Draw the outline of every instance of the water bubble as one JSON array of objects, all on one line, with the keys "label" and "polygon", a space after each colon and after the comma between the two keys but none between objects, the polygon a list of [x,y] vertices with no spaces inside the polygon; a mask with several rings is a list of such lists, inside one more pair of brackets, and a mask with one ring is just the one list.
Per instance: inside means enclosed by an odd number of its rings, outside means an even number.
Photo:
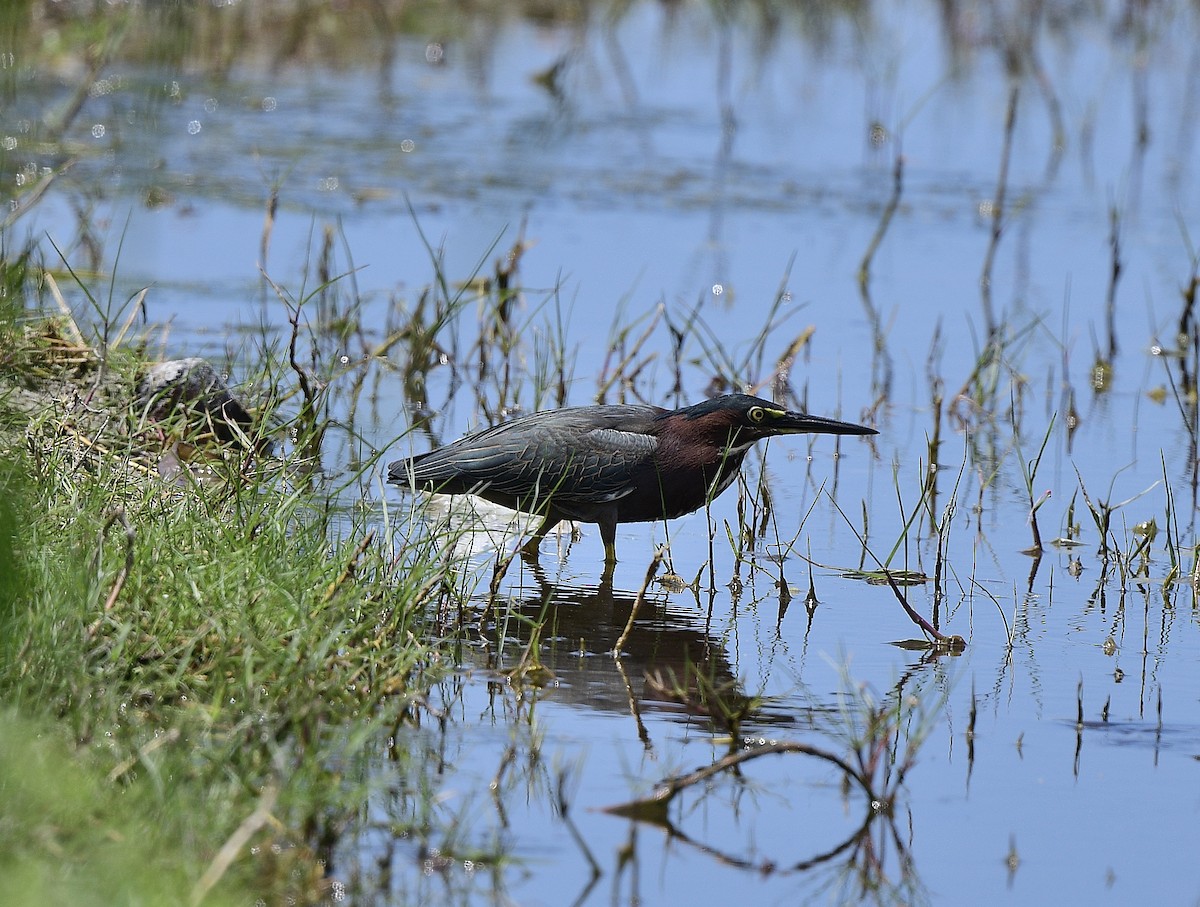
[{"label": "water bubble", "polygon": [[329,176],[322,179],[319,183],[319,187],[320,191],[336,191],[339,186],[339,179],[335,176]]},{"label": "water bubble", "polygon": [[405,139],[401,141],[400,146],[401,151],[405,153],[411,153],[415,148],[415,143],[410,139]]},{"label": "water bubble", "polygon": [[714,284],[711,291],[714,296],[719,296],[724,293],[724,289],[723,285],[719,284]]},{"label": "water bubble", "polygon": [[277,106],[277,99],[269,96],[262,99],[261,104],[261,109],[266,112],[270,112],[276,110]]},{"label": "water bubble", "polygon": [[444,46],[439,42],[430,42],[425,49],[425,56],[427,63],[434,65],[438,65],[444,62]]},{"label": "water bubble", "polygon": [[94,124],[91,128],[91,133],[93,138],[99,139],[104,137],[106,133],[106,127],[102,124]]},{"label": "water bubble", "polygon": [[205,99],[203,106],[206,113],[215,113],[219,106],[218,99],[211,97]]},{"label": "water bubble", "polygon": [[187,126],[187,130],[190,135],[196,135],[202,130],[202,124],[197,120],[190,120]]}]

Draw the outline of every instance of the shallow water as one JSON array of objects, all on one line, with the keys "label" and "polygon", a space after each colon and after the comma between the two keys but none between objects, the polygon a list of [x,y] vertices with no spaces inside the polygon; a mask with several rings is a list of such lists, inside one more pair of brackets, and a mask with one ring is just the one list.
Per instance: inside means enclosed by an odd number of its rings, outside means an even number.
[{"label": "shallow water", "polygon": [[[453,841],[418,833],[381,757],[370,822],[348,832],[333,875],[357,882],[359,902],[673,903],[747,897],[766,902],[1171,902],[1200,898],[1200,874],[1181,856],[1197,846],[1196,759],[1200,754],[1197,666],[1195,404],[1184,397],[1177,331],[1200,232],[1195,144],[1200,86],[1196,11],[1190,7],[1102,8],[983,9],[880,3],[810,18],[788,12],[766,40],[748,12],[723,26],[698,7],[637,3],[612,24],[536,25],[516,17],[370,43],[359,58],[267,66],[245,56],[225,75],[115,62],[69,131],[80,160],[18,224],[53,238],[79,268],[90,264],[79,224],[94,231],[96,265],[117,275],[116,299],[148,285],[147,318],[171,324],[166,349],[229,358],[235,373],[286,326],[286,311],[257,268],[300,298],[329,227],[334,273],[354,270],[358,335],[318,331],[318,370],[352,364],[407,316],[435,271],[419,234],[441,251],[448,281],[485,274],[523,234],[509,386],[467,362],[487,306],[467,303],[450,330],[460,362],[423,370],[423,402],[403,387],[404,345],[370,367],[371,403],[353,413],[361,444],[333,436],[323,464],[333,478],[373,448],[398,456],[432,442],[408,427],[417,402],[433,410],[432,436],[449,441],[500,411],[554,404],[546,351],[566,350],[566,403],[589,403],[613,368],[609,343],[628,324],[627,353],[661,306],[671,325],[703,320],[686,338],[677,394],[670,331],[660,320],[636,355],[645,367],[606,396],[671,404],[703,399],[714,379],[766,382],[787,345],[812,327],[789,378],[797,399],[811,411],[875,424],[878,439],[778,438],[746,470],[751,501],[765,478],[773,511],[765,534],[739,565],[724,526],[738,527],[737,491],[671,525],[622,525],[611,589],[601,582],[602,549],[594,526],[544,543],[540,568],[514,561],[499,615],[483,615],[455,676],[436,690],[442,715],[395,745],[425,755],[442,817],[459,821]],[[916,749],[890,815],[877,815],[829,764],[797,753],[765,757],[681,794],[668,815],[675,832],[601,812],[756,740],[798,740],[847,757],[862,698],[912,707],[892,747]],[[945,657],[892,645],[921,636],[888,589],[844,574],[869,562],[856,536],[866,519],[870,550],[893,566],[934,574],[939,541],[918,509],[933,433],[941,430],[934,518],[948,521],[939,627],[968,641],[965,654]],[[1004,351],[972,381],[987,335],[982,284],[1013,84],[1019,88],[990,296]],[[622,658],[611,657],[656,546],[669,538],[672,568],[698,591],[651,586]],[[696,665],[746,717],[734,730],[668,693]],[[1111,536],[1126,555],[1137,547],[1136,524],[1157,522],[1148,556],[1104,561],[1084,497],[1115,506]],[[365,485],[366,504],[401,535],[434,531],[441,517],[412,515],[408,497]],[[1065,536],[1071,507],[1082,544],[1032,557],[1025,470],[1049,436],[1032,488],[1044,541]],[[862,293],[856,275],[891,193],[896,154],[903,153],[903,191]],[[531,624],[537,617],[546,685],[514,687],[503,673],[521,662]],[[1121,264],[1109,351],[1110,211],[1118,214]],[[22,88],[29,105],[61,97],[69,83],[41,74]],[[481,538],[466,556],[482,576],[512,539]],[[913,608],[931,616],[935,596],[930,582],[906,589]],[[266,202],[276,186],[280,203],[262,259]],[[1015,83],[1004,77],[1004,39],[1023,70]],[[531,78],[565,60],[554,92]],[[1166,587],[1173,538],[1183,577]],[[5,173],[36,150],[18,140]],[[1092,375],[1098,356],[1112,367],[1099,390]],[[0,119],[5,134],[23,136],[10,108]],[[791,601],[780,601],[780,554]],[[761,354],[754,339],[775,319]]]}]

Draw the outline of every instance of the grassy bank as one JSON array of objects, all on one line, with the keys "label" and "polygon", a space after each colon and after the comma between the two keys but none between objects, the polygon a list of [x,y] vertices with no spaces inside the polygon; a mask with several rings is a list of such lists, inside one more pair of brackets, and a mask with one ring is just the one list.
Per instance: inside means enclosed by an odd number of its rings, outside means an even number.
[{"label": "grassy bank", "polygon": [[[336,877],[325,870],[342,824],[363,808],[372,758],[385,755],[404,770],[404,729],[418,723],[421,697],[440,663],[421,626],[427,601],[441,585],[432,557],[416,550],[389,554],[375,527],[351,523],[349,531],[330,532],[331,506],[304,481],[299,462],[262,457],[242,445],[180,444],[183,427],[140,423],[131,401],[141,363],[135,347],[107,348],[103,360],[86,327],[29,314],[19,279],[8,292],[0,321],[0,802],[0,864],[10,881],[8,903],[140,903],[309,902],[326,896]],[[262,424],[279,423],[282,413],[260,412]]]}]

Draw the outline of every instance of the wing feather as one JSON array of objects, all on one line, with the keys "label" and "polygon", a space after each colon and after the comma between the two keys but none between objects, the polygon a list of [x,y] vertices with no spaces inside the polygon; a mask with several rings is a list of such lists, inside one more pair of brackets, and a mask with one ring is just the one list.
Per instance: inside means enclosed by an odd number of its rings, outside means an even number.
[{"label": "wing feather", "polygon": [[390,464],[389,477],[408,485],[410,471],[416,486],[456,493],[484,490],[516,499],[553,497],[562,506],[615,501],[631,493],[630,474],[656,450],[658,442],[653,433],[654,419],[665,411],[651,406],[625,405],[573,408],[523,417],[473,434],[431,452]]}]

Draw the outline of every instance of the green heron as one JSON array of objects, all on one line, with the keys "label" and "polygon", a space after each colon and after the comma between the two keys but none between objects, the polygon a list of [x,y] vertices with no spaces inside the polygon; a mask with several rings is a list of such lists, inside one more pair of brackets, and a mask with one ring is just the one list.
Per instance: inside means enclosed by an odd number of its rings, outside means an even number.
[{"label": "green heron", "polygon": [[792,411],[751,395],[731,394],[672,411],[649,405],[594,405],[538,412],[477,432],[448,445],[388,465],[388,480],[398,485],[443,494],[473,494],[511,509],[544,517],[525,549],[534,556],[541,539],[561,520],[598,523],[608,563],[615,562],[616,524],[674,518],[693,512],[715,498],[733,482],[748,450],[758,441],[777,435],[812,432],[842,435],[875,435],[873,428]]}]

